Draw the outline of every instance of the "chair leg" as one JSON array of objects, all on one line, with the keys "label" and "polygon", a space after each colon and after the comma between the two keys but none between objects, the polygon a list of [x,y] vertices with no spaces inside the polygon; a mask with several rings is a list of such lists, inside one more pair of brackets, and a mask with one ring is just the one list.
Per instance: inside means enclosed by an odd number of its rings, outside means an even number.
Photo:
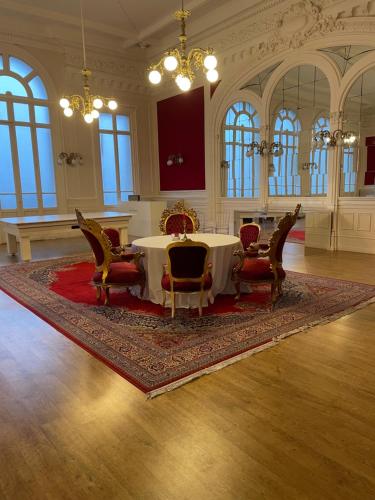
[{"label": "chair leg", "polygon": [[235,281],[235,282],[236,293],[235,300],[239,300],[240,298],[240,292],[241,282],[239,281]]},{"label": "chair leg", "polygon": [[105,298],[104,305],[110,305],[110,288],[111,287],[107,286],[104,288],[105,294]]},{"label": "chair leg", "polygon": [[100,301],[101,297],[101,288],[100,286],[96,286],[96,300],[99,301]]},{"label": "chair leg", "polygon": [[202,288],[200,292],[199,307],[199,315],[201,318],[202,314],[202,307],[203,301],[204,291]]},{"label": "chair leg", "polygon": [[278,281],[277,286],[278,291],[278,295],[281,296],[283,295],[282,286],[282,281],[280,281],[282,280]]},{"label": "chair leg", "polygon": [[170,294],[171,302],[171,313],[173,319],[175,316],[175,295],[173,291],[171,290]]}]

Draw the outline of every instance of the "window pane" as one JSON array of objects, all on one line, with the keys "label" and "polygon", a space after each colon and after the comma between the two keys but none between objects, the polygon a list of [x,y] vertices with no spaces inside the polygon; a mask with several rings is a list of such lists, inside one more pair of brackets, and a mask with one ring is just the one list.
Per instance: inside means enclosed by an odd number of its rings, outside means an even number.
[{"label": "window pane", "polygon": [[104,205],[117,205],[117,193],[104,193]]},{"label": "window pane", "polygon": [[33,69],[27,64],[23,61],[14,57],[9,57],[9,64],[10,70],[15,73],[16,73],[22,77],[26,77],[29,73],[30,74]]},{"label": "window pane", "polygon": [[0,152],[0,193],[15,193],[15,189],[13,169],[13,162],[12,158],[10,136],[9,129],[9,125],[0,125],[0,143],[1,147]]},{"label": "window pane", "polygon": [[41,124],[48,124],[50,123],[49,114],[49,110],[47,107],[43,106],[36,106],[34,107],[35,115],[35,122]]},{"label": "window pane", "polygon": [[3,58],[0,54],[0,70],[4,69],[3,68]]},{"label": "window pane", "polygon": [[100,138],[101,160],[102,169],[103,191],[106,192],[112,191],[117,192],[116,171],[115,155],[114,144],[114,137],[110,134],[100,134]]},{"label": "window pane", "polygon": [[8,210],[15,209],[17,208],[17,204],[16,195],[12,195],[0,194],[0,210]]},{"label": "window pane", "polygon": [[126,132],[130,131],[130,126],[129,117],[125,115],[119,115],[116,117],[117,129],[119,131],[126,131]]},{"label": "window pane", "polygon": [[15,121],[28,122],[30,121],[29,108],[28,104],[14,103],[14,115]]},{"label": "window pane", "polygon": [[0,120],[6,120],[8,119],[7,106],[6,102],[2,101],[0,101]]},{"label": "window pane", "polygon": [[23,208],[28,209],[36,208],[38,207],[38,203],[37,196],[36,194],[23,194],[22,196]]},{"label": "window pane", "polygon": [[0,94],[4,94],[8,92],[15,96],[27,97],[27,93],[25,88],[19,81],[12,77],[4,75],[0,75]]},{"label": "window pane", "polygon": [[34,98],[41,99],[47,99],[48,97],[47,92],[43,83],[40,77],[36,75],[29,83]]},{"label": "window pane", "polygon": [[54,167],[52,147],[51,133],[50,129],[46,128],[36,128],[39,163],[41,183],[41,187],[42,193],[55,193],[55,184]]},{"label": "window pane", "polygon": [[132,173],[132,163],[131,146],[130,135],[118,135],[118,143],[119,163],[120,185],[120,190],[132,192],[133,188]]},{"label": "window pane", "polygon": [[99,118],[99,129],[104,130],[113,130],[113,126],[112,115],[107,113],[100,113]]},{"label": "window pane", "polygon": [[[20,172],[21,188],[23,193],[36,193],[36,186],[34,165],[32,141],[31,140],[31,132],[29,127],[23,126],[15,126],[16,133],[19,168]],[[32,208],[30,205],[24,208]]]},{"label": "window pane", "polygon": [[43,207],[46,208],[53,208],[57,207],[57,199],[55,194],[44,194],[42,195],[43,203]]}]

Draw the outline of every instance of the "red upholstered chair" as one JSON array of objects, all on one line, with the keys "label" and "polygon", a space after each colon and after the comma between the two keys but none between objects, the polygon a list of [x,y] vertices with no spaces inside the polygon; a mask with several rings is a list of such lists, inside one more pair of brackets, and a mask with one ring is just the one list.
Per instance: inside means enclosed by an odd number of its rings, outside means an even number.
[{"label": "red upholstered chair", "polygon": [[239,232],[239,237],[244,251],[248,249],[251,243],[257,243],[259,239],[260,235],[261,228],[258,224],[251,222],[253,223],[249,223],[241,225]]},{"label": "red upholstered chair", "polygon": [[299,203],[293,213],[289,212],[279,221],[277,228],[272,235],[268,245],[256,243],[250,244],[249,248],[244,251],[238,250],[233,253],[240,258],[240,262],[232,269],[232,279],[234,280],[237,292],[236,299],[240,299],[240,289],[241,283],[258,284],[271,283],[271,294],[272,306],[282,294],[282,283],[286,276],[285,272],[282,265],[282,254],[285,241],[290,230],[296,222],[301,206]]},{"label": "red upholstered chair", "polygon": [[199,304],[199,316],[202,316],[202,307],[204,292],[210,292],[212,285],[212,276],[210,270],[211,266],[208,261],[209,246],[202,242],[198,242],[187,239],[186,241],[175,242],[168,245],[166,250],[168,262],[165,267],[161,282],[163,293],[163,306],[165,306],[166,296],[167,291],[171,296],[172,319],[175,315],[175,293],[200,293]]},{"label": "red upholstered chair", "polygon": [[104,304],[109,306],[109,292],[111,287],[123,287],[128,288],[136,285],[140,285],[140,295],[143,296],[145,284],[145,273],[143,269],[140,265],[140,259],[144,256],[143,252],[132,253],[118,252],[118,247],[113,247],[111,240],[99,223],[91,219],[85,219],[82,215],[80,211],[76,209],[77,220],[81,230],[88,241],[94,254],[96,268],[92,278],[92,281],[97,291],[97,299],[100,300],[103,290],[105,295]]},{"label": "red upholstered chair", "polygon": [[184,233],[184,224],[186,227],[186,233],[193,233],[198,231],[200,224],[195,210],[191,208],[189,209],[185,207],[183,202],[177,202],[172,209],[165,209],[162,213],[159,225],[161,231],[163,235],[175,233]]}]

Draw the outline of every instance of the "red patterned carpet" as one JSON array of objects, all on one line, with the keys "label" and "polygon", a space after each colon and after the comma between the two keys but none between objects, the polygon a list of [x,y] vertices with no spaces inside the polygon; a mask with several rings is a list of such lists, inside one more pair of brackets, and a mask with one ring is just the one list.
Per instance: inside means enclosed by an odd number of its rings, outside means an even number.
[{"label": "red patterned carpet", "polygon": [[0,288],[82,347],[104,362],[151,397],[171,389],[205,373],[216,370],[251,354],[276,344],[279,339],[312,326],[341,316],[375,299],[375,286],[291,272],[287,273],[283,296],[272,313],[269,306],[269,287],[259,288],[251,294],[244,294],[240,302],[235,303],[232,296],[218,296],[214,304],[204,309],[204,316],[200,319],[196,310],[178,310],[175,320],[170,319],[170,310],[132,296],[126,292],[112,292],[112,307],[99,306],[95,299],[95,290],[88,284],[93,268],[93,263],[81,262],[83,257],[67,258],[19,264],[3,267],[0,277]]},{"label": "red patterned carpet", "polygon": [[304,244],[305,240],[305,231],[303,230],[292,230],[294,229],[290,230],[288,234],[287,241],[290,242],[302,244]]}]

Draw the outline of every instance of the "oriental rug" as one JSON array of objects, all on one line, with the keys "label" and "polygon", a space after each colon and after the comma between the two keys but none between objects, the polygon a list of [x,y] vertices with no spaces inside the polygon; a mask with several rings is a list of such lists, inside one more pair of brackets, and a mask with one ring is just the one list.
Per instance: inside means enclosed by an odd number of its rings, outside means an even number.
[{"label": "oriental rug", "polygon": [[163,393],[204,374],[209,373],[257,352],[277,344],[281,339],[317,324],[331,321],[375,300],[375,286],[304,274],[288,271],[284,286],[284,294],[272,312],[270,308],[269,286],[256,287],[251,294],[244,294],[239,302],[235,302],[233,296],[217,296],[214,304],[204,309],[204,314],[200,319],[197,310],[178,309],[174,321],[170,316],[170,310],[137,298],[124,291],[111,291],[111,307],[98,304],[95,298],[95,290],[89,283],[94,265],[81,256],[11,265],[1,268],[0,288],[69,338],[105,363],[150,397]]}]

